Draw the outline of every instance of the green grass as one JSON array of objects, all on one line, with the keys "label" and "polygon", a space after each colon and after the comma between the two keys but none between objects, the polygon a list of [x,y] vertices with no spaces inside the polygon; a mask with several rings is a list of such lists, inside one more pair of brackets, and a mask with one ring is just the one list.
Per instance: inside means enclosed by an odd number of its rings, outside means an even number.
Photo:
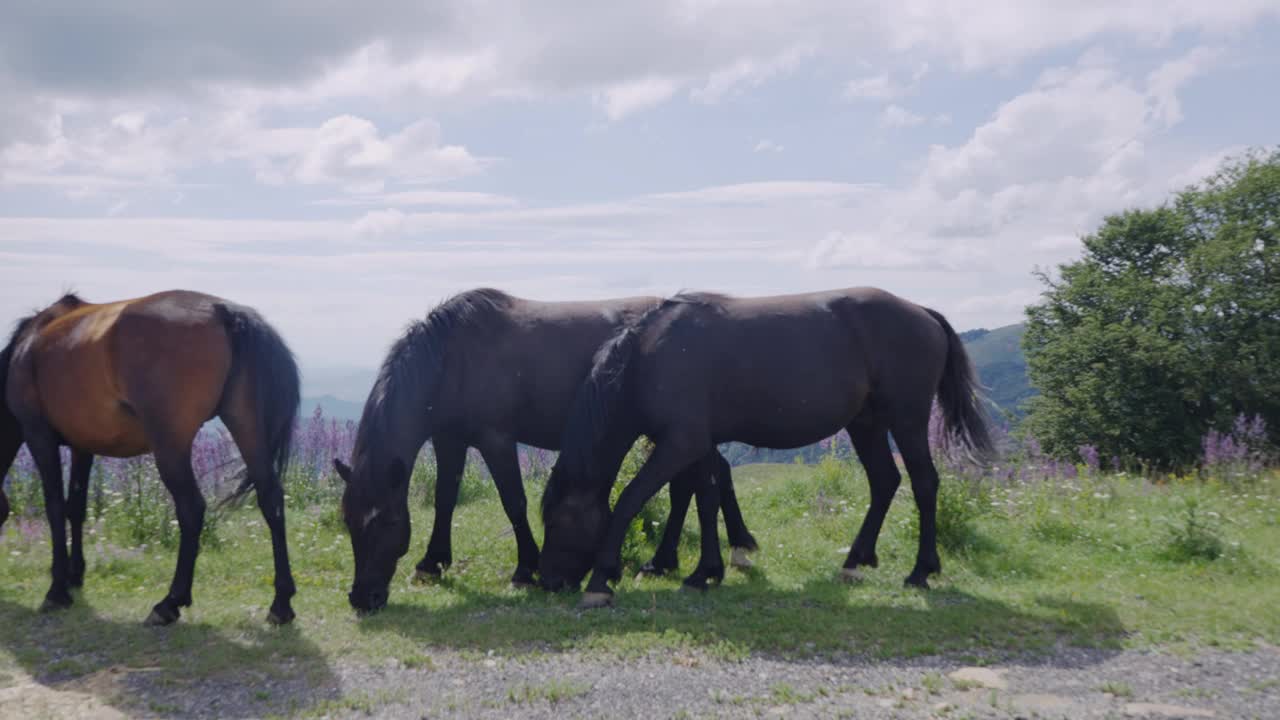
[{"label": "green grass", "polygon": [[[575,650],[621,657],[665,650],[732,661],[752,653],[797,656],[855,653],[887,658],[955,651],[980,660],[1025,651],[1048,651],[1059,643],[1111,648],[1156,645],[1249,647],[1257,640],[1280,644],[1280,496],[1275,475],[1240,487],[1188,480],[1162,485],[1120,475],[1024,488],[970,489],[944,478],[944,573],[927,593],[901,587],[914,559],[918,521],[908,486],[899,491],[877,548],[882,565],[854,587],[835,580],[868,503],[866,481],[854,465],[829,461],[825,466],[761,465],[737,468],[734,475],[745,516],[761,545],[751,572],[731,571],[723,586],[703,594],[679,592],[679,578],[633,580],[633,572],[619,585],[616,609],[580,613],[576,596],[512,590],[506,585],[516,557],[507,521],[491,487],[455,512],[455,564],[440,584],[418,587],[406,581],[425,546],[431,509],[416,508],[412,551],[401,561],[388,610],[357,620],[346,603],[351,571],[350,544],[325,507],[288,514],[290,546],[298,588],[295,625],[274,629],[263,622],[271,595],[272,567],[268,534],[252,503],[221,520],[219,543],[198,558],[193,605],[174,628],[145,628],[140,622],[167,590],[176,552],[159,544],[132,546],[124,535],[98,525],[87,536],[86,584],[69,611],[44,616],[35,612],[47,588],[49,553],[43,530],[19,532],[12,519],[0,536],[0,678],[30,675],[54,681],[118,667],[155,669],[159,677],[183,680],[249,671],[279,678],[304,675],[317,687],[335,687],[334,663],[401,661],[405,667],[431,671],[433,654],[448,651],[465,658]],[[688,571],[696,564],[696,533],[687,533],[680,564]],[[519,697],[563,695],[534,688]],[[541,489],[530,487],[531,512]]]},{"label": "green grass", "polygon": [[585,694],[591,690],[588,685],[562,680],[552,680],[545,683],[537,684],[521,684],[508,690],[508,702],[518,705],[532,704],[540,702],[546,702],[553,705]]},{"label": "green grass", "polygon": [[1133,691],[1131,685],[1125,682],[1119,681],[1106,681],[1097,689],[1101,692],[1109,694],[1119,698],[1128,699],[1133,697]]}]

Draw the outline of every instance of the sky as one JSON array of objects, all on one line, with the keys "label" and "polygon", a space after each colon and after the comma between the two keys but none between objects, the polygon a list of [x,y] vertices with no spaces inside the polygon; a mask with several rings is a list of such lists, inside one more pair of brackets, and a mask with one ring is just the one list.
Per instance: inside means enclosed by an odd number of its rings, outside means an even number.
[{"label": "sky", "polygon": [[1017,323],[1042,286],[1034,273],[1079,256],[1083,237],[1109,212],[1160,202],[1248,147],[1274,145],[1280,108],[1280,0],[951,0],[651,0],[643,3],[372,0],[362,3],[262,0],[195,4],[137,0],[87,4],[52,0],[0,0],[0,326],[73,288],[94,302],[177,288],[196,289],[257,307],[281,331],[305,367],[374,367],[405,325],[454,292],[487,285],[535,299],[588,299],[700,289],[756,296],[871,284],[942,311],[960,329]]}]

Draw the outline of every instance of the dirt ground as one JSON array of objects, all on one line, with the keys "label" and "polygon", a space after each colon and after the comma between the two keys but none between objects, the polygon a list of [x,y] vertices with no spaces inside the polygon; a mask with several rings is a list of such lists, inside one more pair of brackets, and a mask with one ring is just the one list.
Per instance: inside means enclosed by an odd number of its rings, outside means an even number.
[{"label": "dirt ground", "polygon": [[1263,645],[1246,652],[1109,651],[1062,648],[1052,655],[980,666],[944,656],[885,662],[853,657],[831,660],[794,660],[758,657],[726,662],[694,653],[611,660],[578,653],[537,653],[526,656],[465,656],[443,652],[412,668],[395,661],[376,666],[354,664],[330,668],[332,684],[316,688],[301,670],[268,677],[258,674],[162,683],[151,669],[110,668],[73,681],[45,684],[28,677],[10,677],[0,692],[0,718],[237,717],[378,717],[401,718],[469,717],[622,718],[725,717],[990,718],[1270,718],[1280,704],[1280,649]]}]

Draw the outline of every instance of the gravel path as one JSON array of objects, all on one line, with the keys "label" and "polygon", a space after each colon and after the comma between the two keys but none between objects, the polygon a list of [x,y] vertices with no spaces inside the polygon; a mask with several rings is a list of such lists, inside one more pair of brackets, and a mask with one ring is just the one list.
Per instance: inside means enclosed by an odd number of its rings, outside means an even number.
[{"label": "gravel path", "polygon": [[1051,656],[975,667],[956,659],[933,657],[898,662],[852,658],[840,661],[762,659],[726,662],[695,653],[608,661],[572,653],[541,653],[525,657],[491,657],[436,653],[425,665],[409,668],[394,660],[380,666],[354,665],[331,668],[336,685],[314,688],[303,672],[284,672],[285,681],[259,675],[189,683],[158,679],[155,672],[104,671],[69,683],[45,685],[24,678],[0,691],[0,717],[261,717],[280,714],[313,717],[528,717],[532,718],[809,717],[906,718],[1272,718],[1280,712],[1280,649],[1261,645],[1249,652],[1202,651],[1188,656],[1166,652],[1117,652],[1063,648]]}]

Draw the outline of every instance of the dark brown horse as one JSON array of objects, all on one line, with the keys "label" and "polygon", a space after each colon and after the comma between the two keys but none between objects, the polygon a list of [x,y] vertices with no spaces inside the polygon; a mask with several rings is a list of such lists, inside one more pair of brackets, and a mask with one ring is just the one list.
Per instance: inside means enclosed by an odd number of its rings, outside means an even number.
[{"label": "dark brown horse", "polygon": [[[607,581],[620,577],[620,549],[628,525],[647,498],[721,442],[736,441],[775,449],[805,446],[845,428],[868,475],[873,499],[844,565],[843,577],[856,579],[859,566],[877,566],[876,539],[900,478],[889,444],[891,432],[907,466],[920,518],[919,550],[906,584],[927,588],[927,576],[940,570],[935,538],[937,477],[928,442],[928,422],[935,394],[940,401],[947,429],[969,448],[985,453],[991,446],[975,389],[973,371],[959,337],[941,315],[880,290],[863,288],[764,298],[736,298],[707,294],[681,294],[649,312],[615,336],[600,354],[575,404],[542,502],[546,534],[540,568],[543,584],[550,589],[576,584],[594,567],[583,606],[607,604],[613,597]],[[618,465],[630,444],[642,433],[655,441],[655,450],[610,511],[607,502]]]},{"label": "dark brown horse", "polygon": [[[517,298],[493,289],[478,289],[459,294],[436,307],[424,321],[414,322],[389,351],[363,410],[350,467],[336,459],[335,466],[346,483],[341,509],[351,536],[356,573],[348,600],[359,611],[377,610],[386,603],[398,559],[408,551],[410,532],[407,489],[412,466],[426,440],[432,440],[436,458],[435,520],[424,558],[416,565],[418,579],[438,577],[451,562],[452,518],[468,447],[476,447],[490,470],[516,538],[518,561],[511,579],[516,586],[532,584],[540,554],[530,529],[516,443],[557,450],[570,407],[600,345],[625,324],[659,303],[658,298],[633,298],[594,302],[539,302]],[[723,501],[729,539],[738,561],[756,544],[744,527],[728,475],[728,464],[710,447],[708,461],[672,485],[672,516],[650,569],[662,572],[676,566],[676,545],[691,495],[697,492],[703,535],[715,538],[716,508]],[[686,583],[697,586],[723,575],[718,546],[713,556],[706,554]]]},{"label": "dark brown horse", "polygon": [[[92,456],[131,457],[152,451],[161,479],[173,497],[180,533],[177,567],[167,596],[154,606],[148,624],[171,624],[191,602],[193,575],[206,504],[191,467],[191,446],[201,425],[214,417],[222,418],[246,463],[247,476],[237,495],[254,490],[272,537],[275,565],[275,596],[267,619],[274,623],[288,623],[294,616],[290,601],[295,591],[286,544],[282,480],[300,400],[298,371],[292,355],[277,333],[252,309],[211,296],[185,291],[174,291],[106,304],[89,304],[70,294],[42,311],[21,321],[0,357],[0,385],[6,401],[0,414],[0,482],[24,440],[41,476],[53,554],[51,585],[41,609],[48,610],[71,605],[70,588],[82,585],[85,566],[81,539]],[[59,446],[73,450],[69,491],[64,499]],[[71,553],[68,559],[66,536],[68,520],[71,528]],[[7,501],[0,504],[0,521],[7,512]]]}]

